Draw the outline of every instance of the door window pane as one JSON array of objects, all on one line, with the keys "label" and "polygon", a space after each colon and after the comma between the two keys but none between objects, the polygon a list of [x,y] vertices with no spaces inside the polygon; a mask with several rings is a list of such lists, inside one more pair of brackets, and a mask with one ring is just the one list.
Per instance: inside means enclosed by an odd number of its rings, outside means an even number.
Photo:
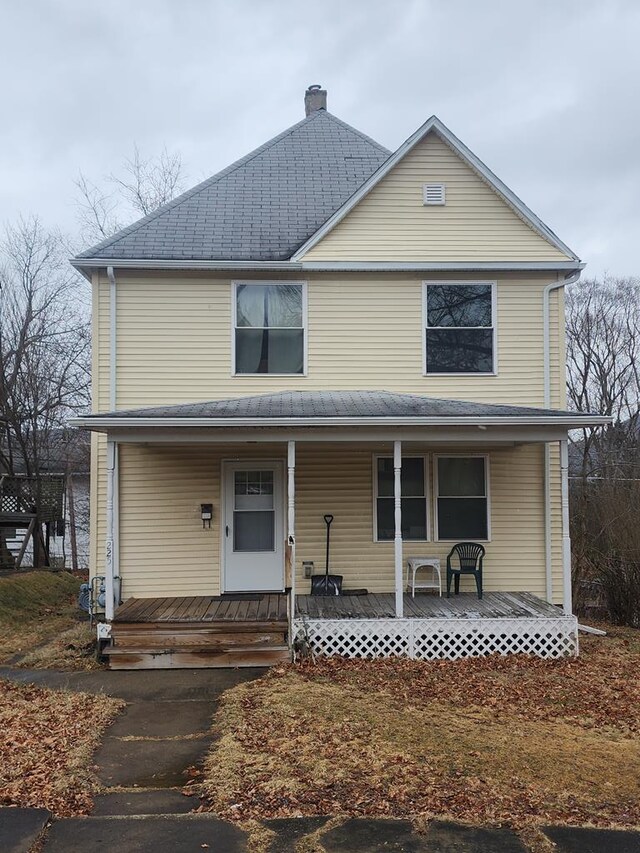
[{"label": "door window pane", "polygon": [[235,510],[244,510],[273,509],[273,471],[266,470],[262,471],[235,471]]},{"label": "door window pane", "polygon": [[233,536],[233,547],[235,552],[251,552],[274,551],[274,523],[275,519],[273,511],[235,511],[234,515]]}]

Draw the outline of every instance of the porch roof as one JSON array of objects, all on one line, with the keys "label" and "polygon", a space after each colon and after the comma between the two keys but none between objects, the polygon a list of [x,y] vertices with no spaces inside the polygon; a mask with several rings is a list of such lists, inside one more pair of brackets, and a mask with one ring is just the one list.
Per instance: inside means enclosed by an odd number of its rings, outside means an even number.
[{"label": "porch roof", "polygon": [[472,402],[374,390],[327,391],[289,391],[227,399],[130,409],[93,414],[71,420],[72,425],[98,431],[120,430],[124,428],[183,427],[235,427],[428,426],[551,426],[569,429],[610,424],[611,417],[563,410]]}]

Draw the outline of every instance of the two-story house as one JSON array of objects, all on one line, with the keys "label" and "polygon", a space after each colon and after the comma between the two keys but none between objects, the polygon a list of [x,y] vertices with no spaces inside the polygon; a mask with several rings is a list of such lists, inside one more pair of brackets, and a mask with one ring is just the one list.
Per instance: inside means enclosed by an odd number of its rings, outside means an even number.
[{"label": "two-story house", "polygon": [[[451,657],[471,653],[525,651],[550,656],[577,652],[577,622],[572,615],[567,473],[567,430],[606,422],[605,418],[565,411],[563,287],[579,278],[579,258],[436,117],[428,119],[394,154],[326,110],[326,92],[314,85],[305,92],[306,118],[229,167],[73,260],[93,286],[93,413],[74,422],[93,431],[91,571],[106,578],[105,624],[100,627],[113,666],[244,665],[283,659],[294,640],[325,654]],[[474,576],[462,575],[462,592],[446,598],[446,556],[462,540],[483,545],[483,596],[479,599]],[[311,576],[326,571],[326,515],[331,515],[330,573],[343,576],[340,596],[311,596]],[[407,563],[414,557],[425,561],[415,578],[435,589],[415,591]]]}]

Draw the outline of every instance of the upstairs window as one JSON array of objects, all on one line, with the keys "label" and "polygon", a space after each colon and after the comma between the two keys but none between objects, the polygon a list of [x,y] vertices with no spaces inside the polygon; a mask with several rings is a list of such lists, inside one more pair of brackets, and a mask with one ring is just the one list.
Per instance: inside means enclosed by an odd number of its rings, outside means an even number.
[{"label": "upstairs window", "polygon": [[425,283],[425,374],[493,374],[495,370],[495,297],[494,286],[490,283]]},{"label": "upstairs window", "polygon": [[305,374],[305,293],[303,284],[278,283],[274,284],[236,284],[235,291],[234,353],[236,374],[277,374],[282,375]]}]

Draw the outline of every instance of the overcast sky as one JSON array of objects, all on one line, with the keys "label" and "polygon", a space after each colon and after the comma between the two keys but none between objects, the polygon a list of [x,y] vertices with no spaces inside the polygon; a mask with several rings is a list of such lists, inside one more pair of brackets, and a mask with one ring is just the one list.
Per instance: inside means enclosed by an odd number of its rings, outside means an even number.
[{"label": "overcast sky", "polygon": [[209,176],[302,118],[305,86],[318,82],[328,89],[329,110],[393,150],[434,112],[588,263],[588,274],[640,275],[640,258],[636,258],[640,232],[640,2],[633,0],[251,0],[0,0],[0,222],[10,222],[20,214],[38,213],[46,224],[75,231],[74,181],[80,170],[95,181],[117,168],[136,142],[145,154],[156,154],[164,147],[181,152],[190,184]]}]

